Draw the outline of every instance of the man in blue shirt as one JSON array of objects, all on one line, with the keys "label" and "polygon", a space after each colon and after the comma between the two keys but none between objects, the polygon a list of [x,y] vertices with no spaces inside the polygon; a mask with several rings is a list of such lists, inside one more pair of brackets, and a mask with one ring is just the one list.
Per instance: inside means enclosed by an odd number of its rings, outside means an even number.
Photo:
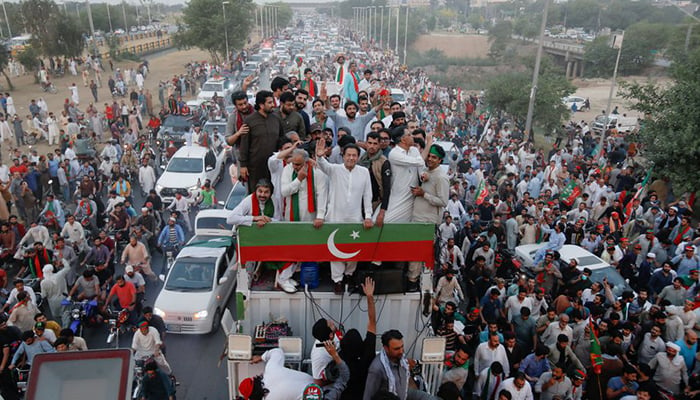
[{"label": "man in blue shirt", "polygon": [[534,353],[530,354],[522,360],[519,367],[519,371],[524,373],[527,381],[534,386],[537,382],[540,376],[545,372],[550,371],[550,364],[547,358],[549,352],[549,348],[542,344],[538,344]]},{"label": "man in blue shirt", "polygon": [[617,400],[625,396],[635,395],[639,386],[636,381],[637,377],[637,371],[632,365],[626,365],[623,371],[623,375],[611,378],[608,382],[606,394],[607,398],[613,400]]},{"label": "man in blue shirt", "polygon": [[683,357],[688,371],[693,371],[694,369],[696,354],[698,350],[697,338],[697,334],[691,329],[687,329],[685,332],[684,338],[675,342],[680,348],[679,354]]}]

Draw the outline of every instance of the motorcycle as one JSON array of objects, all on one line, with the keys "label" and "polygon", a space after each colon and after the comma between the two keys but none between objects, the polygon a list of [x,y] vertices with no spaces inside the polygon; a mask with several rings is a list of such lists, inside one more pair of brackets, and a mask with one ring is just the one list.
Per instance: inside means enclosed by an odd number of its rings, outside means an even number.
[{"label": "motorcycle", "polygon": [[92,300],[74,301],[69,298],[62,300],[61,305],[65,307],[70,307],[69,311],[69,328],[73,331],[76,336],[82,336],[83,329],[86,324],[92,322],[95,316],[98,305],[96,300]]},{"label": "motorcycle", "polygon": [[31,287],[35,293],[36,299],[36,306],[39,310],[43,304],[43,298],[40,292],[41,289],[40,286],[41,279],[39,278],[25,277],[21,279],[26,287]]},{"label": "motorcycle", "polygon": [[178,253],[179,253],[179,245],[173,246],[164,246],[163,251],[165,256],[164,259],[163,271],[168,272],[174,263]]},{"label": "motorcycle", "polygon": [[129,319],[129,312],[126,308],[118,311],[114,310],[109,306],[107,310],[108,318],[106,321],[109,327],[109,333],[106,342],[108,344],[114,344],[114,348],[119,348],[119,338],[121,334],[126,333],[127,329],[127,323]]}]

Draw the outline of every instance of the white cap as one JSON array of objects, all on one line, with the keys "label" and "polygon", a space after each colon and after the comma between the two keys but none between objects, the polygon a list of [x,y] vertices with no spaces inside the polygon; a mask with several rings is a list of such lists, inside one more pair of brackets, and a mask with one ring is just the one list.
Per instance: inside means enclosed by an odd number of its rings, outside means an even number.
[{"label": "white cap", "polygon": [[668,341],[665,345],[667,348],[671,348],[676,350],[677,352],[680,351],[680,346],[672,342]]},{"label": "white cap", "polygon": [[655,259],[656,257],[655,253],[649,252],[646,257],[649,258]]},{"label": "white cap", "polygon": [[133,266],[129,265],[125,267],[125,273],[134,272],[134,270]]}]

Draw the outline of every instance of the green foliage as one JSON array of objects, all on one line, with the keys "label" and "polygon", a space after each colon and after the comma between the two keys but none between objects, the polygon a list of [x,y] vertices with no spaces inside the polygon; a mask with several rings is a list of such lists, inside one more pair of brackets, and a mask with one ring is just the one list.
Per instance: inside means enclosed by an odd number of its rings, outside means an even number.
[{"label": "green foliage", "polygon": [[[33,47],[29,46],[17,55],[17,61],[24,66],[26,70],[31,71],[38,71],[39,69],[40,63],[39,59],[41,55],[37,49]],[[35,74],[35,82],[38,83],[38,75]]]},{"label": "green foliage", "polygon": [[[544,127],[547,132],[551,132],[560,126],[562,121],[570,115],[570,111],[563,103],[561,99],[568,96],[574,92],[576,88],[560,73],[556,73],[550,58],[544,57],[541,65],[533,116],[534,124]],[[513,72],[502,74],[492,79],[487,83],[486,96],[487,103],[495,109],[509,114],[518,120],[522,121],[526,118],[531,87],[532,70],[529,65],[531,60],[524,60],[529,70],[525,72]]]},{"label": "green foliage", "polygon": [[507,45],[511,38],[513,31],[513,27],[510,21],[498,21],[489,31],[489,40],[491,44],[489,55],[492,59],[501,60],[505,56]]},{"label": "green foliage", "polygon": [[[629,75],[638,74],[651,65],[655,58],[655,54],[665,48],[671,34],[672,30],[668,25],[642,22],[630,26],[625,32],[618,71],[620,75]],[[612,75],[618,50],[610,47],[609,42],[611,38],[606,36],[597,38],[586,46],[584,58],[591,65],[587,69],[587,74],[606,77]]]},{"label": "green foliage", "polygon": [[26,30],[33,36],[30,42],[32,48],[36,49],[43,56],[61,56],[74,57],[79,55],[83,52],[85,43],[83,35],[85,32],[74,17],[63,14],[52,0],[26,0],[22,4]]},{"label": "green foliage", "polygon": [[6,80],[8,89],[10,90],[14,90],[14,86],[6,72],[6,69],[9,63],[10,57],[10,53],[8,49],[5,45],[0,45],[0,73],[2,73]]},{"label": "green foliage", "polygon": [[474,66],[479,67],[494,66],[498,64],[498,62],[490,58],[479,58],[457,57],[447,57],[442,50],[433,48],[423,53],[409,51],[407,59],[407,63],[413,68],[430,66],[434,66],[442,72],[446,71],[448,66],[455,66],[459,67],[466,66]]},{"label": "green foliage", "polygon": [[225,29],[228,31],[229,50],[240,49],[245,45],[254,20],[253,11],[255,7],[251,0],[242,0],[234,6],[229,5],[226,10],[226,21],[224,21],[222,9],[222,2],[218,0],[191,0],[183,11],[181,28],[174,36],[174,42],[179,47],[196,47],[208,51],[216,62],[219,55],[225,55],[226,50]]},{"label": "green foliage", "polygon": [[[284,27],[289,26],[292,20],[293,16],[293,11],[289,5],[289,4],[280,1],[273,3],[264,3],[267,5],[275,6],[279,7],[277,13],[277,22],[280,27]],[[227,18],[228,20],[228,13]]]},{"label": "green foliage", "polygon": [[[632,25],[642,21],[672,24],[679,23],[683,18],[683,14],[673,6],[659,7],[650,2],[646,2],[627,0],[617,0],[613,2],[593,0],[573,0],[558,4],[552,4],[549,11],[548,26],[560,24],[570,27],[580,27],[590,32],[594,32],[603,27],[608,27],[614,30],[626,29]],[[542,11],[543,0],[539,0],[527,9],[527,13],[536,13]]]},{"label": "green foliage", "polygon": [[675,63],[671,70],[675,83],[667,88],[650,83],[642,84],[636,83],[623,85],[622,96],[632,102],[632,108],[648,115],[639,134],[644,156],[655,165],[656,171],[671,179],[674,189],[678,194],[687,191],[696,192],[700,187],[700,176],[694,173],[700,163],[700,136],[696,134],[700,128],[700,114],[696,113],[700,105],[700,93],[697,89],[700,85],[700,50],[696,50],[689,55],[684,63]]}]

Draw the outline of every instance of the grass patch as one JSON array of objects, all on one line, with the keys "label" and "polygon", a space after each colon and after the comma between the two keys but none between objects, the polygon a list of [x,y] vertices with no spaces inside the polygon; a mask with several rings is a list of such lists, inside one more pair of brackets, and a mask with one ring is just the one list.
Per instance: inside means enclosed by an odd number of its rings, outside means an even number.
[{"label": "grass patch", "polygon": [[413,51],[409,51],[407,59],[408,66],[417,67],[433,66],[438,70],[446,73],[449,66],[466,66],[485,67],[498,65],[498,61],[488,58],[453,57],[447,57],[442,50],[434,48],[422,53]]}]

